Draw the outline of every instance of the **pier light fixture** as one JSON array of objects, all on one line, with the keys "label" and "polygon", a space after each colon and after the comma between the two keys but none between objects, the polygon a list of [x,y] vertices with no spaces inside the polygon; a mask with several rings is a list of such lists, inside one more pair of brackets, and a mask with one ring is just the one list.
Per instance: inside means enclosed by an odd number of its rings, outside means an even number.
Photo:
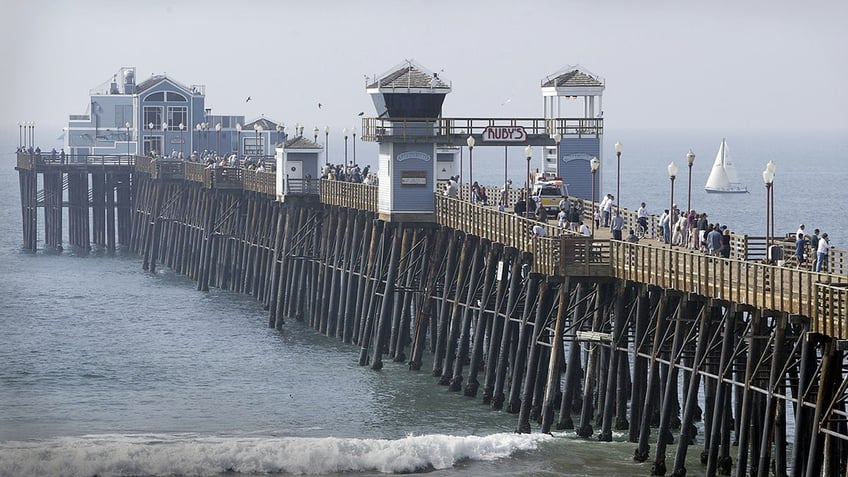
[{"label": "pier light fixture", "polygon": [[595,214],[595,204],[596,192],[595,188],[596,180],[596,174],[600,166],[600,161],[597,157],[593,157],[590,161],[590,168],[592,176],[592,188],[591,199],[592,203],[590,220],[591,222],[591,226],[592,236],[594,236],[595,226],[595,222],[594,218]]},{"label": "pier light fixture", "polygon": [[691,205],[692,184],[692,180],[691,173],[695,158],[695,155],[690,148],[686,156],[688,167],[688,193],[687,210],[687,214],[692,210]]},{"label": "pier light fixture", "polygon": [[[774,181],[772,178],[772,182],[770,198],[771,222],[770,236],[774,238],[774,198],[775,188]],[[766,166],[767,169],[771,171],[772,176],[775,176],[777,167],[775,162],[773,160],[769,160]]]},{"label": "pier light fixture", "polygon": [[185,128],[185,124],[181,122],[178,126],[180,130],[180,160],[181,158],[182,160],[184,151],[183,150],[183,132]]},{"label": "pier light fixture", "polygon": [[[767,259],[771,259],[771,254],[769,248],[771,244],[771,238],[773,227],[773,193],[774,171],[775,167],[767,164],[766,168],[762,173],[763,180],[766,190],[766,235],[765,237],[767,253]],[[771,160],[770,164],[774,164]]]},{"label": "pier light fixture", "polygon": [[262,144],[264,142],[262,141],[263,137],[262,135],[264,129],[262,125],[257,123],[254,127],[256,134],[257,140],[256,148],[259,156],[262,157],[264,156],[264,148]]},{"label": "pier light fixture", "polygon": [[153,122],[149,122],[148,125],[148,129],[153,130],[154,128],[154,124]]},{"label": "pier light fixture", "polygon": [[526,174],[525,191],[525,212],[527,218],[531,217],[530,206],[530,165],[532,158],[533,153],[533,149],[531,145],[527,145],[525,149],[525,155],[527,162]]},{"label": "pier light fixture", "polygon": [[168,126],[167,122],[164,119],[160,126],[162,133],[162,142],[161,144],[162,150],[158,152],[160,152],[160,155],[164,155],[166,147],[167,147],[167,139],[166,141]]},{"label": "pier light fixture", "polygon": [[357,163],[356,162],[356,133],[357,131],[355,126],[351,128],[352,136],[352,151],[353,155],[351,163],[351,167],[352,166]]},{"label": "pier light fixture", "polygon": [[328,158],[329,160],[329,145],[328,138],[330,131],[330,127],[326,126],[324,130],[325,134],[325,141],[324,145],[325,149],[325,165],[329,164]]},{"label": "pier light fixture", "polygon": [[347,128],[343,128],[342,133],[343,133],[344,141],[344,164],[345,170],[347,167],[347,162],[348,164],[347,155],[347,148],[348,132]]},{"label": "pier light fixture", "polygon": [[620,159],[622,151],[623,146],[621,142],[615,142],[614,149],[616,154],[617,160],[617,165],[616,188],[616,210],[619,211],[620,209]]},{"label": "pier light fixture", "polygon": [[216,137],[216,155],[220,155],[221,154],[220,149],[220,134],[222,129],[222,125],[220,122],[215,125]]},{"label": "pier light fixture", "polygon": [[469,168],[470,200],[474,202],[473,179],[473,149],[476,142],[474,136],[468,136],[466,140],[467,145],[469,150]]},{"label": "pier light fixture", "polygon": [[128,158],[130,155],[130,139],[131,141],[130,129],[131,125],[130,122],[125,122],[125,126],[127,130],[127,152]]},{"label": "pier light fixture", "polygon": [[237,160],[240,156],[241,146],[240,140],[240,136],[242,129],[242,125],[239,123],[236,124],[237,136],[236,152],[236,156]]},{"label": "pier light fixture", "polygon": [[[673,211],[674,199],[674,182],[678,172],[678,168],[676,164],[672,161],[667,167],[668,173],[670,180],[670,207],[669,211]],[[673,240],[669,240],[669,248],[673,247]]]},{"label": "pier light fixture", "polygon": [[202,151],[201,133],[202,129],[202,125],[201,123],[197,123],[195,127],[197,140],[197,149],[201,151]]},{"label": "pier light fixture", "polygon": [[317,139],[318,135],[320,132],[319,128],[316,125],[313,130],[313,141],[317,143]]}]

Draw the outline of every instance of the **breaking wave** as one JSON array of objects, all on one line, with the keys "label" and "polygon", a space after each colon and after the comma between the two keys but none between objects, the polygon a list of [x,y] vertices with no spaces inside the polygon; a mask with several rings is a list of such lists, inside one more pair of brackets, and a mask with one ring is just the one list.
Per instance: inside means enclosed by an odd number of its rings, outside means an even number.
[{"label": "breaking wave", "polygon": [[200,476],[208,476],[220,474],[278,474],[315,475],[354,472],[407,473],[449,468],[464,460],[488,461],[506,457],[519,450],[534,450],[539,442],[553,438],[544,434],[522,434],[500,433],[486,436],[412,435],[395,440],[385,439],[266,437],[202,437],[186,434],[95,435],[78,437],[65,437],[34,441],[9,441],[0,443],[0,476]]}]

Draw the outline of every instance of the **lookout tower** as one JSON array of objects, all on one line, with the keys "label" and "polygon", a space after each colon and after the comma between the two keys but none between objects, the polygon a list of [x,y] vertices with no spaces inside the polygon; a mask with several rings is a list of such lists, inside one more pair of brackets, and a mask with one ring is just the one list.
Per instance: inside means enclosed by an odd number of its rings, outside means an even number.
[{"label": "lookout tower", "polygon": [[[605,86],[603,79],[580,66],[568,66],[542,80],[541,89],[544,102],[544,116],[550,126],[550,137],[562,138],[557,146],[548,148],[545,155],[544,172],[562,177],[565,182],[569,184],[569,194],[583,198],[592,198],[592,176],[590,165],[591,157],[598,157],[603,164],[602,150],[603,124],[602,96]],[[601,191],[603,167],[596,174],[594,191],[596,200]]]},{"label": "lookout tower", "polygon": [[428,222],[433,221],[433,196],[436,178],[436,145],[434,141],[436,121],[441,115],[444,98],[451,90],[451,86],[435,73],[424,68],[413,61],[407,60],[380,77],[373,78],[366,86],[366,90],[372,97],[380,126],[376,131],[375,138],[379,145],[379,170],[378,211],[380,219],[385,221]]}]

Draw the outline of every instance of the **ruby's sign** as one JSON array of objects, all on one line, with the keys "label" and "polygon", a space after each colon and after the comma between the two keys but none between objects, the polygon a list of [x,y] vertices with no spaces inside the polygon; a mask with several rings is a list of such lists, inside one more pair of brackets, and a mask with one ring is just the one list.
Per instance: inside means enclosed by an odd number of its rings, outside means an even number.
[{"label": "ruby's sign", "polygon": [[525,142],[527,139],[527,134],[525,130],[522,126],[488,126],[483,130],[482,139],[485,142],[489,141],[508,142]]}]

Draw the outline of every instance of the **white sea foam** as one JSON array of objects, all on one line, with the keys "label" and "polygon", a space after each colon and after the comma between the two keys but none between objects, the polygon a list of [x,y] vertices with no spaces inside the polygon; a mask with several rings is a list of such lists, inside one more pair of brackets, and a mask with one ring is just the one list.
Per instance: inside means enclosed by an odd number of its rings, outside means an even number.
[{"label": "white sea foam", "polygon": [[394,440],[381,439],[234,437],[200,437],[192,435],[105,435],[57,438],[43,441],[0,442],[0,476],[157,476],[170,475],[203,476],[227,472],[246,474],[280,473],[305,475],[365,471],[388,473],[410,472],[449,468],[462,460],[491,460],[506,457],[518,450],[535,449],[538,443],[552,437],[542,434],[521,434],[502,433],[485,436],[414,435]]}]

